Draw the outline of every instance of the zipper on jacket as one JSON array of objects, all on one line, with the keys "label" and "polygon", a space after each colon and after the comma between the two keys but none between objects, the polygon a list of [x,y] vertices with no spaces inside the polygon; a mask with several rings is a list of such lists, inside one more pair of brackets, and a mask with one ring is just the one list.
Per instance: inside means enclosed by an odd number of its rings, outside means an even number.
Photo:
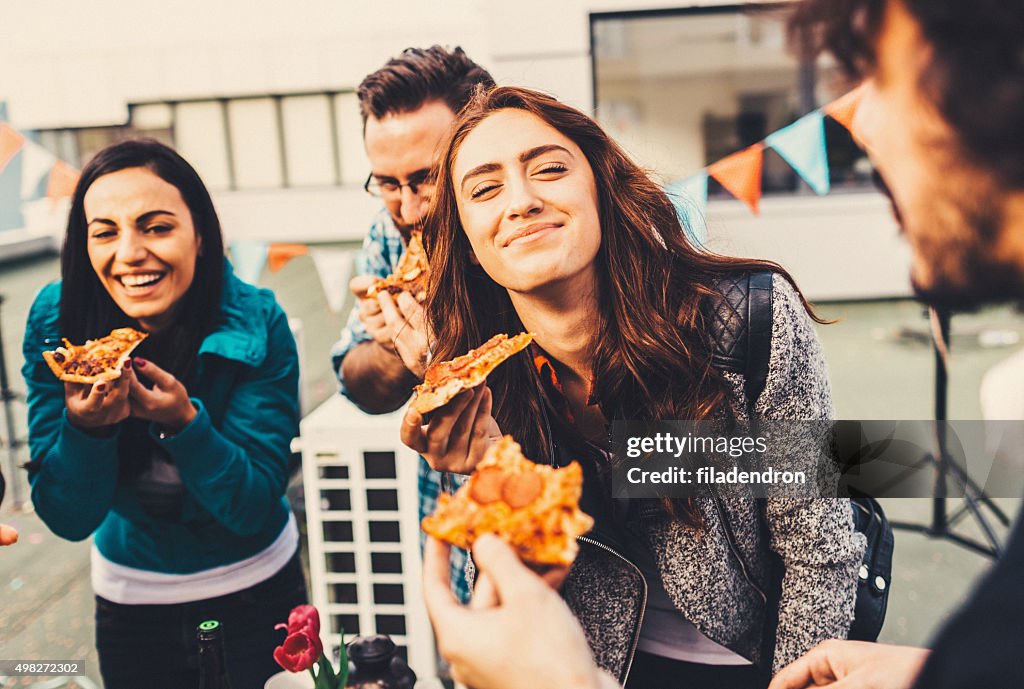
[{"label": "zipper on jacket", "polygon": [[638,644],[647,601],[648,584],[640,569],[630,560],[612,548],[592,538],[585,536],[579,536],[578,540],[599,548],[617,557],[636,571],[642,584],[642,596],[638,619],[635,627],[621,682],[623,687],[627,682]]},{"label": "zipper on jacket", "polygon": [[723,530],[726,531],[726,541],[734,557],[737,561],[744,577],[748,582],[760,596],[764,605],[767,606],[768,602],[768,598],[766,593],[762,589],[754,580],[748,571],[745,560],[738,551],[738,547],[735,541],[735,537],[720,499],[717,495],[712,495],[712,501],[715,505]]},{"label": "zipper on jacket", "polygon": [[[637,573],[642,585],[642,591],[641,604],[624,670],[621,676],[620,685],[625,686],[634,660],[646,607],[648,595],[648,585],[642,572],[637,565],[614,549],[607,545],[587,536],[580,536],[577,540],[586,543],[603,550],[623,561]],[[547,401],[540,384],[539,375],[535,379],[538,394],[541,401],[540,405],[542,421],[548,439],[549,461],[551,466],[557,468],[557,449],[548,416]],[[608,459],[610,454],[584,438],[585,443]]]}]

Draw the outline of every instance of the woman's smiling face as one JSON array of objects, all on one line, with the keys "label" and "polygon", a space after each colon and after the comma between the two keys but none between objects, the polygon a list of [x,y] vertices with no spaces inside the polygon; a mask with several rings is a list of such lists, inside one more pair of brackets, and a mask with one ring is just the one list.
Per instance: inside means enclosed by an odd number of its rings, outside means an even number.
[{"label": "woman's smiling face", "polygon": [[504,109],[487,116],[468,134],[457,151],[452,166],[452,178],[460,219],[477,261],[494,281],[513,292],[527,293],[557,284],[566,286],[579,280],[593,281],[594,261],[602,241],[595,179],[589,162],[574,142],[536,116],[521,109]]},{"label": "woman's smiling face", "polygon": [[95,180],[83,196],[87,227],[87,251],[93,269],[110,296],[126,315],[137,320],[142,328],[154,333],[168,326],[176,317],[176,307],[192,283],[201,243],[193,224],[191,214],[178,189],[146,168],[134,167],[104,175]]}]

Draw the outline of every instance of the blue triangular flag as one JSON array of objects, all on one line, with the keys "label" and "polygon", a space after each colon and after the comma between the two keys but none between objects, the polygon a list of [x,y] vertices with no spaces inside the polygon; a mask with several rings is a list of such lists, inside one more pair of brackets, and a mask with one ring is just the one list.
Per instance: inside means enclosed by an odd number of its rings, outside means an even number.
[{"label": "blue triangular flag", "polygon": [[269,243],[265,241],[257,241],[241,240],[230,242],[230,251],[236,274],[242,280],[251,284],[256,285],[266,262],[269,249]]},{"label": "blue triangular flag", "polygon": [[807,183],[819,195],[827,194],[830,189],[830,181],[827,157],[823,114],[816,110],[786,127],[771,134],[765,139],[765,143],[776,151]]},{"label": "blue triangular flag", "polygon": [[665,190],[675,207],[680,222],[690,241],[699,248],[704,248],[707,240],[706,212],[708,187],[708,175],[705,169],[697,174],[670,184]]}]

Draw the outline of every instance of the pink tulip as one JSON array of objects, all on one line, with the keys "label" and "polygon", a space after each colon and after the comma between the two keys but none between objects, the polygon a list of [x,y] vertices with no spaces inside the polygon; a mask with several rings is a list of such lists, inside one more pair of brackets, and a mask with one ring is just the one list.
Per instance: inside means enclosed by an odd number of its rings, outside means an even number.
[{"label": "pink tulip", "polygon": [[286,629],[289,635],[303,629],[310,629],[313,636],[318,636],[320,632],[320,621],[318,611],[314,606],[306,604],[297,606],[290,612],[287,624],[277,624],[274,629]]},{"label": "pink tulip", "polygon": [[[273,656],[280,666],[293,673],[306,671],[313,667],[322,656],[323,648],[318,632],[314,632],[309,626],[288,635],[283,644],[274,650]],[[317,627],[320,621],[316,618]]]}]

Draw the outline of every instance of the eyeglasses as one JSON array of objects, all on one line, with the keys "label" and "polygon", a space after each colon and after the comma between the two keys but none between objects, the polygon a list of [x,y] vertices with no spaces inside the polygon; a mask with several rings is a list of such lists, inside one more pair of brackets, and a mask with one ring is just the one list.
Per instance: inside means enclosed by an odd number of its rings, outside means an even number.
[{"label": "eyeglasses", "polygon": [[420,171],[411,175],[408,181],[403,183],[393,178],[378,178],[371,173],[364,184],[364,190],[374,197],[393,198],[400,196],[403,187],[408,187],[413,195],[428,195],[432,193],[436,182],[433,171]]}]

